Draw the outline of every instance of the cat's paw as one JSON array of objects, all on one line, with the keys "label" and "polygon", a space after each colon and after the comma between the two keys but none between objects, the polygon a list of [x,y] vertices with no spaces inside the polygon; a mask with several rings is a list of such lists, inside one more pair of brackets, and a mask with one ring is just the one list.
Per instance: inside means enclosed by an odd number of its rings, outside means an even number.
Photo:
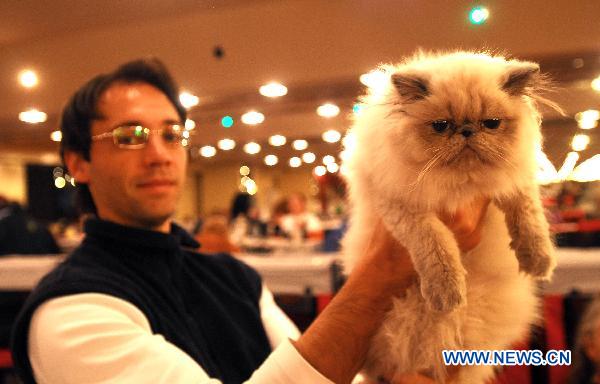
[{"label": "cat's paw", "polygon": [[549,238],[540,238],[531,239],[535,241],[522,242],[516,245],[516,255],[519,262],[519,270],[528,274],[533,277],[545,280],[549,279],[556,265],[556,260],[553,245]]},{"label": "cat's paw", "polygon": [[449,312],[465,305],[466,305],[466,285],[464,277],[454,276],[446,279],[431,279],[428,281],[421,281],[421,292],[426,302],[431,309],[440,312]]}]

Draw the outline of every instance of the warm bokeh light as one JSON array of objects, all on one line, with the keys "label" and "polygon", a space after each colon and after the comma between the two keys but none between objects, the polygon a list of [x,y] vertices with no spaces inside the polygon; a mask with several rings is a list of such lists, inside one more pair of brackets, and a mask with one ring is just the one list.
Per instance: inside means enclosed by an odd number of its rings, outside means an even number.
[{"label": "warm bokeh light", "polygon": [[564,162],[560,169],[557,173],[557,178],[560,180],[566,180],[569,176],[573,170],[576,164],[579,159],[579,154],[576,152],[569,152],[566,157]]},{"label": "warm bokeh light", "polygon": [[582,134],[578,134],[573,137],[571,144],[572,149],[575,151],[582,151],[586,149],[590,141],[590,137],[588,135]]},{"label": "warm bokeh light", "polygon": [[28,69],[20,72],[18,76],[19,82],[23,87],[28,88],[32,88],[38,85],[39,81],[38,77],[35,71]]},{"label": "warm bokeh light", "polygon": [[592,89],[593,89],[598,92],[600,92],[600,75],[593,80],[592,79],[591,85]]},{"label": "warm bokeh light", "polygon": [[200,148],[199,152],[201,156],[209,158],[210,157],[212,157],[216,155],[217,151],[215,147],[208,145]]},{"label": "warm bokeh light", "polygon": [[268,141],[270,145],[275,146],[281,146],[285,145],[287,140],[285,136],[279,134],[275,134],[277,135],[270,136]]},{"label": "warm bokeh light", "polygon": [[270,154],[270,155],[265,156],[264,160],[265,164],[269,166],[273,166],[277,164],[278,162],[278,157],[275,155]]},{"label": "warm bokeh light", "polygon": [[60,189],[65,187],[66,183],[66,182],[65,178],[61,177],[57,177],[54,181],[56,188],[58,188]]},{"label": "warm bokeh light", "polygon": [[50,135],[51,140],[56,142],[60,142],[62,139],[62,132],[59,130],[55,130],[57,131],[53,131]]},{"label": "warm bokeh light", "polygon": [[252,155],[259,153],[261,150],[261,145],[255,142],[250,142],[246,144],[245,144],[243,149],[244,149],[245,152]]},{"label": "warm bokeh light", "polygon": [[326,164],[326,168],[328,172],[333,173],[337,172],[339,170],[339,166],[337,163],[333,162]]},{"label": "warm bokeh light", "polygon": [[45,122],[47,119],[47,114],[43,112],[36,109],[29,109],[31,110],[24,111],[19,113],[19,120],[20,120],[27,123],[34,124]]},{"label": "warm bokeh light", "polygon": [[335,157],[331,155],[327,155],[323,157],[322,162],[326,165],[330,163],[334,163],[335,161]]},{"label": "warm bokeh light", "polygon": [[226,151],[234,149],[236,145],[236,142],[233,140],[228,138],[224,138],[224,139],[218,141],[217,145],[219,149]]},{"label": "warm bokeh light", "polygon": [[322,135],[322,139],[326,142],[330,143],[334,143],[338,142],[341,138],[341,134],[337,130],[332,129],[325,131]]},{"label": "warm bokeh light", "polygon": [[587,159],[574,169],[569,178],[571,180],[582,182],[587,182],[596,181],[600,180],[600,154],[597,154],[591,158]]},{"label": "warm bokeh light", "polygon": [[196,128],[196,124],[194,120],[188,119],[185,120],[184,126],[186,130],[192,130]]},{"label": "warm bokeh light", "polygon": [[252,179],[250,178],[246,178],[243,183],[244,187],[245,187],[246,191],[249,195],[255,195],[258,190],[256,182]]},{"label": "warm bokeh light", "polygon": [[591,109],[576,114],[575,117],[579,127],[582,129],[590,129],[594,128],[598,125],[598,121],[600,118],[600,111]]},{"label": "warm bokeh light", "polygon": [[244,124],[251,125],[256,125],[262,123],[265,119],[264,115],[262,113],[255,111],[250,111],[242,115],[241,119]]},{"label": "warm bokeh light", "polygon": [[296,168],[301,166],[302,162],[302,160],[298,157],[295,156],[289,159],[289,163],[290,167]]},{"label": "warm bokeh light", "polygon": [[184,108],[189,109],[199,104],[199,98],[196,96],[186,91],[179,93],[179,99]]},{"label": "warm bokeh light", "polygon": [[373,70],[367,73],[360,75],[360,82],[366,86],[373,89],[380,90],[385,88],[389,80],[389,75],[383,71],[378,69],[377,70]]},{"label": "warm bokeh light", "polygon": [[307,152],[302,155],[302,160],[306,163],[310,164],[314,162],[316,160],[316,156],[314,153],[310,152]]},{"label": "warm bokeh light", "polygon": [[260,87],[259,89],[259,93],[264,96],[269,97],[280,97],[286,95],[288,90],[287,89],[284,85],[276,82],[271,82]]},{"label": "warm bokeh light", "polygon": [[248,166],[244,165],[240,167],[239,171],[240,175],[245,176],[249,175],[250,171],[250,168]]},{"label": "warm bokeh light", "polygon": [[292,147],[296,150],[300,150],[298,151],[304,150],[308,147],[308,143],[307,141],[302,139],[297,139],[299,140],[294,140],[292,143]]},{"label": "warm bokeh light", "polygon": [[340,108],[336,105],[331,103],[327,103],[322,105],[317,108],[317,114],[322,117],[329,118],[330,118],[337,116],[340,112]]},{"label": "warm bokeh light", "polygon": [[547,157],[545,153],[539,147],[536,152],[536,158],[539,168],[536,177],[536,181],[540,184],[545,185],[553,183],[560,181],[557,170]]},{"label": "warm bokeh light", "polygon": [[324,176],[327,172],[327,170],[325,166],[319,165],[314,168],[314,172],[316,176]]}]

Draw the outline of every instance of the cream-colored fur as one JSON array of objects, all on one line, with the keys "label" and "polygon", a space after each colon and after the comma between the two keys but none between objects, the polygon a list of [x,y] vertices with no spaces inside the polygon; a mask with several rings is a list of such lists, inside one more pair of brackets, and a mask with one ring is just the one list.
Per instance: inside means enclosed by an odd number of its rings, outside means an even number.
[{"label": "cream-colored fur", "polygon": [[[383,376],[389,378],[404,372],[427,371],[441,383],[446,377],[441,353],[442,349],[504,349],[523,338],[536,318],[537,306],[531,278],[549,278],[555,264],[553,249],[535,181],[535,150],[541,146],[540,117],[535,105],[535,99],[545,101],[535,93],[542,83],[537,64],[495,57],[482,53],[457,52],[449,54],[429,55],[421,53],[399,65],[381,67],[386,79],[380,86],[372,88],[362,100],[364,107],[350,131],[346,147],[349,155],[344,164],[350,189],[351,217],[349,230],[343,241],[346,265],[350,268],[363,252],[377,221],[381,218],[388,229],[409,251],[419,278],[419,285],[411,288],[405,298],[397,299],[372,344],[365,370],[370,377]],[[453,212],[481,197],[487,197],[493,201],[485,218],[481,243],[468,253],[462,255],[451,232],[438,218],[436,213],[443,210]],[[457,383],[482,383],[493,374],[492,367],[461,367]],[[444,132],[436,132],[432,127],[432,121],[451,121]],[[499,127],[491,129],[481,122],[490,119],[501,119]]]}]

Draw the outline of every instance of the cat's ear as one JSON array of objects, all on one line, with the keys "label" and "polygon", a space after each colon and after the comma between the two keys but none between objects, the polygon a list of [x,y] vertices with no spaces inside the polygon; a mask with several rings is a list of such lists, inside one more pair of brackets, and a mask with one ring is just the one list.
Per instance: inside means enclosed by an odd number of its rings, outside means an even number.
[{"label": "cat's ear", "polygon": [[540,69],[538,64],[529,62],[521,62],[517,63],[511,63],[508,69],[504,84],[501,88],[511,95],[517,96],[527,94],[536,88],[537,84],[541,81]]},{"label": "cat's ear", "polygon": [[412,73],[407,73],[397,72],[391,75],[391,80],[404,102],[414,102],[423,99],[429,95],[428,83],[422,76]]}]

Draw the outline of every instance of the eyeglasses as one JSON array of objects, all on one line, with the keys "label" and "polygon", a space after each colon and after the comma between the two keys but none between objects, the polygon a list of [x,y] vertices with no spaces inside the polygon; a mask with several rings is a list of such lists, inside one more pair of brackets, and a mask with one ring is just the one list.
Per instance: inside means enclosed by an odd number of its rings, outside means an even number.
[{"label": "eyeglasses", "polygon": [[186,146],[190,133],[186,131],[182,125],[178,124],[169,124],[161,128],[152,129],[139,125],[123,125],[115,128],[112,131],[92,136],[91,139],[95,141],[113,137],[113,143],[120,148],[133,149],[139,149],[144,148],[149,139],[150,132],[158,132],[161,136],[165,143],[175,146]]}]

